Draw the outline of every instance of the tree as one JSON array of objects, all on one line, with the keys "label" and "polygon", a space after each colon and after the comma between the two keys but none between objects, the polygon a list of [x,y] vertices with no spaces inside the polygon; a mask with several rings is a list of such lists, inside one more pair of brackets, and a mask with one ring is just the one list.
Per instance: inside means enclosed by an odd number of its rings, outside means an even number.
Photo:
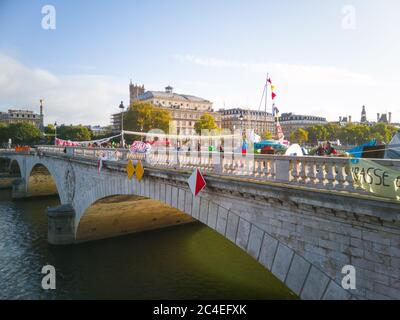
[{"label": "tree", "polygon": [[268,140],[272,140],[274,137],[272,133],[268,130],[266,130],[261,136],[262,139]]},{"label": "tree", "polygon": [[[60,125],[62,126],[57,126],[57,137],[65,140],[80,141],[87,141],[92,139],[92,134],[90,130],[86,127],[81,125],[68,125],[70,126],[64,125]],[[53,133],[54,135],[54,130]]]},{"label": "tree", "polygon": [[34,125],[30,123],[24,122],[19,123],[12,123],[8,125],[4,125],[0,126],[0,139],[3,144],[8,142],[11,137],[13,144],[18,144],[22,145],[26,144],[31,145],[39,142],[41,137],[41,131]]},{"label": "tree", "polygon": [[323,141],[327,140],[328,136],[328,130],[322,125],[314,125],[310,127],[309,127],[306,129],[308,133],[308,140],[314,143],[316,143],[319,141]]},{"label": "tree", "polygon": [[338,135],[340,131],[340,128],[338,124],[334,123],[329,123],[325,125],[325,127],[327,131],[327,140],[336,140],[338,139]]},{"label": "tree", "polygon": [[148,132],[153,129],[157,129],[161,130],[166,133],[168,133],[170,123],[172,119],[171,114],[169,111],[155,107],[153,104],[146,102],[138,102],[133,103],[125,114],[124,117],[124,128],[129,131],[144,132]]},{"label": "tree", "polygon": [[304,130],[306,129],[298,128],[297,130],[292,133],[290,137],[291,141],[301,144],[306,143],[308,140],[308,131]]},{"label": "tree", "polygon": [[218,129],[218,127],[213,116],[211,114],[207,113],[206,113],[202,115],[199,120],[195,122],[194,128],[197,134],[201,134],[202,130],[214,130]]},{"label": "tree", "polygon": [[370,132],[371,130],[371,136],[379,141],[386,143],[389,143],[393,136],[397,131],[397,130],[394,126],[383,123],[377,123],[377,124],[372,127],[371,126]]}]

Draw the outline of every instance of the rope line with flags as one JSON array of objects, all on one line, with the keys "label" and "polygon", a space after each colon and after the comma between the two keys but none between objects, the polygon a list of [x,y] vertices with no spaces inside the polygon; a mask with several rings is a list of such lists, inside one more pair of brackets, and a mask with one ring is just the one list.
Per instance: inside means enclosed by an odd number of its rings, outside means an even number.
[{"label": "rope line with flags", "polygon": [[212,139],[225,138],[223,139],[234,138],[240,138],[241,136],[237,134],[221,135],[188,135],[176,134],[154,133],[148,133],[129,131],[125,131],[124,129],[123,133],[126,134],[131,135],[135,135],[149,137],[169,138],[172,139],[206,139],[204,140]]},{"label": "rope line with flags", "polygon": [[88,141],[76,141],[66,140],[58,138],[55,139],[55,144],[58,146],[86,146],[90,144],[95,144],[93,143],[101,144],[105,143],[111,140],[120,136],[122,135],[120,134],[114,136],[100,139]]}]

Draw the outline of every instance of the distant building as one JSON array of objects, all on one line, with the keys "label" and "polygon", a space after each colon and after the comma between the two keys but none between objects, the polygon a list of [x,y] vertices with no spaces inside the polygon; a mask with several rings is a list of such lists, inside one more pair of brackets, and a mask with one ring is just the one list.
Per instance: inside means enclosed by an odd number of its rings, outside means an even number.
[{"label": "distant building", "polygon": [[112,132],[111,126],[105,126],[95,125],[93,126],[88,126],[88,130],[89,128],[92,132],[94,137],[99,136],[106,135]]},{"label": "distant building", "polygon": [[352,123],[352,116],[350,115],[348,116],[341,116],[339,117],[339,121],[335,121],[329,122],[333,124],[338,124],[340,126],[344,126],[350,123]]},{"label": "distant building", "polygon": [[0,112],[0,123],[10,124],[15,123],[24,123],[22,122],[30,123],[34,125],[39,128],[43,128],[43,112],[41,107],[41,114],[37,114],[32,111],[28,110],[16,109],[9,109],[8,112]]},{"label": "distant building", "polygon": [[[130,94],[130,105],[136,101],[148,102],[159,108],[170,112],[173,121],[172,126],[175,127],[178,134],[195,134],[194,125],[199,118],[206,113],[208,113],[214,117],[216,123],[220,128],[221,124],[221,117],[220,113],[214,111],[212,107],[212,102],[192,95],[174,93],[172,86],[167,86],[164,91],[145,91],[144,86],[130,84],[129,86]],[[121,112],[113,114],[111,119],[113,131],[116,132],[121,130]]]},{"label": "distant building", "polygon": [[242,130],[246,130],[253,129],[256,134],[261,135],[267,131],[267,130],[275,136],[275,124],[273,115],[264,111],[249,110],[238,108],[234,108],[232,109],[220,109],[222,128],[231,130],[233,132],[238,129]]},{"label": "distant building", "polygon": [[131,106],[134,101],[137,100],[140,95],[144,94],[145,90],[145,89],[144,85],[141,86],[136,84],[132,84],[132,82],[131,80],[129,87],[130,98],[130,102],[129,106]]},{"label": "distant building", "polygon": [[377,121],[378,123],[382,123],[391,124],[392,122],[392,113],[390,112],[386,113],[382,113],[384,114],[377,113]]},{"label": "distant building", "polygon": [[327,124],[326,118],[317,116],[307,115],[299,115],[291,113],[283,113],[279,119],[280,125],[281,123],[282,130],[286,138],[289,138],[291,134],[300,128],[306,128],[315,125],[323,125]]},{"label": "distant building", "polygon": [[361,120],[360,122],[362,123],[366,123],[367,121],[367,119],[365,107],[363,104],[362,109],[361,116]]}]

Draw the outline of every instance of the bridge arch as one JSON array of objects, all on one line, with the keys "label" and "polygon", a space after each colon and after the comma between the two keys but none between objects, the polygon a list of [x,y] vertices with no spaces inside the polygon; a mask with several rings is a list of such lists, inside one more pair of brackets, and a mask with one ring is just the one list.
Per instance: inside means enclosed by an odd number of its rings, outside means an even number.
[{"label": "bridge arch", "polygon": [[78,243],[92,240],[101,239],[145,231],[153,230],[188,223],[193,221],[192,217],[172,207],[158,201],[145,197],[133,195],[113,195],[97,200],[85,211],[80,220],[76,232],[75,238]]},{"label": "bridge arch", "polygon": [[26,184],[27,192],[28,196],[40,196],[59,195],[59,189],[61,189],[57,186],[56,177],[51,172],[47,166],[40,162],[36,162],[38,163],[34,163],[28,172]]},{"label": "bridge arch", "polygon": [[22,177],[22,172],[21,167],[19,163],[16,159],[12,159],[10,160],[9,169],[9,174],[12,176],[18,177]]},{"label": "bridge arch", "polygon": [[149,198],[161,202],[182,212],[215,230],[235,244],[259,262],[302,299],[350,299],[351,295],[342,288],[337,281],[326,274],[322,269],[311,262],[282,240],[275,237],[267,230],[263,229],[246,219],[246,216],[232,208],[228,208],[210,193],[204,192],[199,196],[194,197],[188,187],[186,181],[179,182],[173,181],[167,177],[146,176],[140,182],[135,179],[129,180],[124,174],[104,177],[91,188],[84,191],[76,198],[73,204],[75,211],[75,237],[76,237],[80,221],[86,210],[98,200],[117,195],[132,195]]}]

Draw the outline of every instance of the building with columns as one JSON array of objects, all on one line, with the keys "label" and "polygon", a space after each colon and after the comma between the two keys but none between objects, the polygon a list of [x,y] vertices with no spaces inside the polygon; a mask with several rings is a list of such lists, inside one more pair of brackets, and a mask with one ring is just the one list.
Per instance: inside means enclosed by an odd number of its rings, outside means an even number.
[{"label": "building with columns", "polygon": [[[195,134],[194,125],[197,120],[203,115],[207,113],[213,116],[218,127],[221,127],[221,113],[213,111],[213,105],[210,101],[193,95],[176,93],[173,90],[172,86],[167,86],[164,91],[146,91],[143,85],[135,85],[131,82],[129,86],[130,98],[130,105],[136,101],[148,102],[159,108],[169,111],[171,113],[172,121],[171,127],[175,129],[177,134],[184,134],[188,135]],[[115,132],[120,130],[121,113],[112,114],[112,127]]]},{"label": "building with columns", "polygon": [[234,108],[230,109],[220,109],[222,128],[231,130],[233,132],[238,129],[245,130],[245,131],[253,129],[256,134],[261,135],[268,131],[274,135],[275,135],[275,122],[274,118],[272,114],[264,111],[260,111],[238,108]]}]

